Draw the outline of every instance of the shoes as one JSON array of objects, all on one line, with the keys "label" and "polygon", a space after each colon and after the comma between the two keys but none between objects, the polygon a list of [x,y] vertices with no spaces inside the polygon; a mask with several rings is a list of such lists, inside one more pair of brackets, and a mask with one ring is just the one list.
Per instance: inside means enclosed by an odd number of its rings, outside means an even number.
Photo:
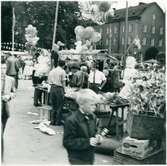
[{"label": "shoes", "polygon": [[55,122],[51,122],[50,125],[55,125]]},{"label": "shoes", "polygon": [[64,125],[64,123],[60,122],[56,122],[55,125],[58,126]]},{"label": "shoes", "polygon": [[39,107],[37,106],[42,106],[42,104],[34,104],[34,106]]}]

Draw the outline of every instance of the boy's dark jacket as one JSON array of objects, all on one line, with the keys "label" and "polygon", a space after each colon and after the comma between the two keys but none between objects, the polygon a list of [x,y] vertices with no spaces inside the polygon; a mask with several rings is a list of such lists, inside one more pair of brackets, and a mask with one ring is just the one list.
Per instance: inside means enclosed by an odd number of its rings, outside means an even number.
[{"label": "boy's dark jacket", "polygon": [[65,123],[64,130],[63,144],[65,148],[66,148],[68,153],[69,161],[71,160],[71,161],[76,159],[80,160],[84,162],[93,163],[94,159],[94,147],[90,145],[89,139],[92,137],[94,137],[97,131],[96,122],[96,118],[94,114],[91,114],[89,118],[85,117],[85,115],[78,110],[77,109],[71,116],[67,118]]}]

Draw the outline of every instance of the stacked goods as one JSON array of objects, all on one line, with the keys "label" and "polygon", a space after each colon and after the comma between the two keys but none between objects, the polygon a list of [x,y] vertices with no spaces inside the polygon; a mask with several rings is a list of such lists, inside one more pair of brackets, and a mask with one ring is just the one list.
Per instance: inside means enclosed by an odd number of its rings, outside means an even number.
[{"label": "stacked goods", "polygon": [[143,158],[148,154],[153,151],[153,150],[157,145],[158,144],[157,141],[144,140],[140,140],[132,138],[129,137],[129,136],[124,139],[123,138],[122,149],[122,153],[132,156],[132,157]]}]

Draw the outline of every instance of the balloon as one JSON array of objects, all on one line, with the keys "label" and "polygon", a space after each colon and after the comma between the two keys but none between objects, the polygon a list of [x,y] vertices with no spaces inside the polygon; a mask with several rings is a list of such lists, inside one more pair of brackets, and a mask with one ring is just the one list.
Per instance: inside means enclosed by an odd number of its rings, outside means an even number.
[{"label": "balloon", "polygon": [[76,36],[76,40],[79,41],[81,41],[81,37],[77,34]]},{"label": "balloon", "polygon": [[94,32],[94,33],[91,39],[92,42],[98,42],[101,38],[101,34],[97,32]]},{"label": "balloon", "polygon": [[80,26],[76,26],[74,30],[74,31],[76,35],[82,32],[83,32],[84,28],[85,27],[78,25]]},{"label": "balloon", "polygon": [[84,34],[84,38],[87,39],[91,39],[94,32],[94,28],[92,27],[87,27],[86,29],[85,27]]},{"label": "balloon", "polygon": [[110,8],[111,5],[107,2],[101,2],[99,6],[99,11],[102,12],[107,12]]},{"label": "balloon", "polygon": [[88,40],[86,40],[86,45],[88,48],[91,44],[92,43]]}]

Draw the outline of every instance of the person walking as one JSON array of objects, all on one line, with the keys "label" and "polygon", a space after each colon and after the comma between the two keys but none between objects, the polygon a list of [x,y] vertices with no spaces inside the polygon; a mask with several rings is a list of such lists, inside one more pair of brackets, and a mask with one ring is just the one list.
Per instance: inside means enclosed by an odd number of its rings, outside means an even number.
[{"label": "person walking", "polygon": [[[7,122],[8,119],[10,115],[9,110],[9,102],[15,95],[14,96],[15,88],[15,79],[13,77],[6,75],[6,66],[5,62],[2,62],[1,60],[1,158],[3,163],[4,151],[4,139],[3,137],[5,129]],[[11,93],[12,92],[14,93]]]},{"label": "person walking", "polygon": [[63,141],[63,145],[66,149],[68,154],[68,157],[70,164],[79,165],[91,165],[94,163],[95,157],[95,146],[99,145],[102,141],[102,136],[99,134],[97,134],[97,128],[96,117],[94,113],[96,107],[96,103],[99,103],[99,99],[97,94],[91,90],[89,89],[81,89],[77,94],[76,100],[79,106],[79,109],[75,111],[65,120],[64,129]]},{"label": "person walking", "polygon": [[18,84],[18,75],[19,67],[17,61],[17,59],[14,54],[9,53],[8,52],[9,56],[7,59],[6,64],[7,68],[6,71],[6,75],[13,77],[15,80],[15,86],[17,90]]},{"label": "person walking", "polygon": [[54,125],[61,125],[62,113],[62,109],[64,102],[64,91],[66,79],[66,73],[64,69],[65,65],[65,61],[60,60],[57,67],[52,69],[49,73],[48,78],[48,82],[51,86],[50,91],[50,102],[52,107],[51,116],[51,124]]}]

